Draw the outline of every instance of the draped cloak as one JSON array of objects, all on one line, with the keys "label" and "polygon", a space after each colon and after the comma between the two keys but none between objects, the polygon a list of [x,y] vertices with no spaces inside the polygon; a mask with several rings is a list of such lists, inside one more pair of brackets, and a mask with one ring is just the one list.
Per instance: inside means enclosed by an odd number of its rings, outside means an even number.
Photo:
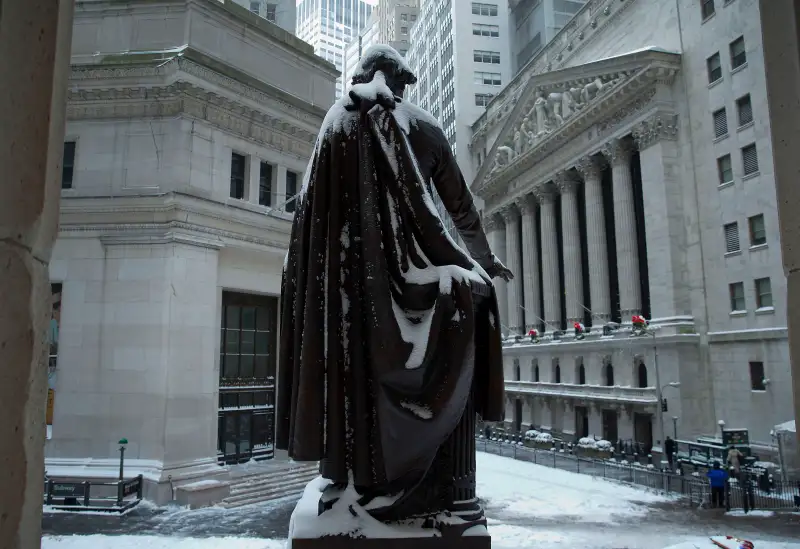
[{"label": "draped cloak", "polygon": [[[500,327],[495,291],[484,269],[494,259],[490,251],[479,258],[484,268],[454,243],[444,228],[431,196],[432,179],[468,246],[475,240],[486,241],[471,197],[442,130],[428,113],[392,95],[377,74],[372,83],[358,85],[331,108],[320,131],[298,200],[282,281],[276,446],[298,461],[320,461],[321,476],[338,483],[352,482],[359,488],[407,489],[416,485],[429,469],[438,449],[460,420],[470,391],[474,390],[476,412],[487,421],[503,420],[504,398]],[[472,285],[481,285],[490,292],[489,305],[474,312]],[[440,177],[444,169],[455,177]]]}]

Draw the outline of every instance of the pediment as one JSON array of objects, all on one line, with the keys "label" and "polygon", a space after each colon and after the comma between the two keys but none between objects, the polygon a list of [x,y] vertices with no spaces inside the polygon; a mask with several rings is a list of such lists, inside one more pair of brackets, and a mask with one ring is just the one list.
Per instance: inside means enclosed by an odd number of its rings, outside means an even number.
[{"label": "pediment", "polygon": [[[539,159],[590,127],[609,117],[632,102],[638,100],[658,83],[670,84],[680,67],[680,54],[653,48],[643,50],[581,65],[532,76],[522,90],[510,115],[506,118],[500,131],[471,185],[473,192],[481,194],[512,179],[536,163]],[[484,127],[472,139],[479,139],[488,130]]]}]

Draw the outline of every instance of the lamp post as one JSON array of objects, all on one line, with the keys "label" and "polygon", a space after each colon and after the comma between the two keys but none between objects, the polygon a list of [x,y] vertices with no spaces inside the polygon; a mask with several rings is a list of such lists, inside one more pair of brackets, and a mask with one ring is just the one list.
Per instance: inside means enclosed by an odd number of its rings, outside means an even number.
[{"label": "lamp post", "polygon": [[720,433],[721,441],[724,445],[724,428],[726,424],[727,423],[723,420],[719,420],[718,423],[719,429],[720,427]]},{"label": "lamp post", "polygon": [[120,455],[119,480],[123,482],[124,462],[124,454],[126,449],[125,445],[127,445],[129,441],[125,438],[119,439],[120,449],[119,447]]},{"label": "lamp post", "polygon": [[674,416],[672,417],[673,425],[673,437],[676,441],[677,439],[677,422],[679,418],[678,416]]}]

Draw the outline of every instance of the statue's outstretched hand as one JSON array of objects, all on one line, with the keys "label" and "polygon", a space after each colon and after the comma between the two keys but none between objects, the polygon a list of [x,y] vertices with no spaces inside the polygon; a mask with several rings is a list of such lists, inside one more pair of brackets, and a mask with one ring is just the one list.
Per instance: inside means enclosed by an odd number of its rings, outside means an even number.
[{"label": "statue's outstretched hand", "polygon": [[487,274],[492,278],[500,278],[505,281],[513,280],[514,274],[501,262],[495,257],[492,266],[487,270]]}]

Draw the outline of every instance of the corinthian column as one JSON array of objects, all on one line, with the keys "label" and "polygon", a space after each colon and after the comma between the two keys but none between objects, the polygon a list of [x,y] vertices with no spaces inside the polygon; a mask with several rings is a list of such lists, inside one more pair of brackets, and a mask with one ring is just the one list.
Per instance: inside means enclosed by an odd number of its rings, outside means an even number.
[{"label": "corinthian column", "polygon": [[[500,215],[496,214],[485,217],[484,223],[491,248],[494,255],[504,264],[506,263],[506,244],[504,223]],[[508,326],[508,318],[507,283],[499,278],[494,278],[493,283],[496,292],[502,333],[507,334],[507,329],[502,326]]]},{"label": "corinthian column", "polygon": [[523,298],[525,311],[525,327],[526,331],[539,326],[540,322],[538,316],[540,309],[539,280],[539,265],[537,249],[536,201],[534,195],[526,195],[516,202],[521,212],[522,238],[522,263],[523,285]]},{"label": "corinthian column", "polygon": [[601,163],[590,155],[581,159],[576,167],[584,179],[585,195],[585,210],[587,229],[587,248],[592,318],[592,324],[602,325],[610,319],[609,274],[604,207],[601,184]]},{"label": "corinthian column", "polygon": [[568,327],[584,318],[583,309],[583,281],[580,238],[580,232],[577,194],[578,180],[572,171],[559,172],[555,179],[562,196],[561,205],[563,261],[566,312]]},{"label": "corinthian column", "polygon": [[542,260],[543,295],[546,330],[553,331],[561,328],[560,290],[555,207],[555,194],[550,186],[544,186],[537,189],[536,193],[541,205],[541,226]]},{"label": "corinthian column", "polygon": [[613,183],[615,231],[621,314],[623,321],[629,321],[631,316],[641,312],[640,277],[634,202],[630,163],[632,148],[627,141],[616,139],[605,145],[603,152],[611,164]]},{"label": "corinthian column", "polygon": [[501,211],[505,224],[507,266],[516,277],[507,283],[508,315],[509,329],[512,333],[519,334],[524,326],[523,313],[521,306],[520,282],[522,278],[520,255],[520,214],[518,208],[514,204],[504,207]]}]

